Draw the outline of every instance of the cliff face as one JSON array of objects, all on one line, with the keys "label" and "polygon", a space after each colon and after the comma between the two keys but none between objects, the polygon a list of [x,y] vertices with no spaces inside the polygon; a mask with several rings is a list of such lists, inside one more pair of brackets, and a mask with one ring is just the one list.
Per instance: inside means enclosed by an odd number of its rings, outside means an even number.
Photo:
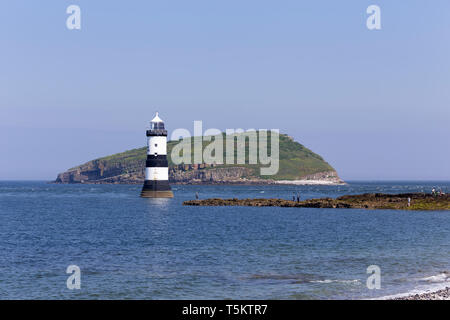
[{"label": "cliff face", "polygon": [[[144,180],[144,172],[145,162],[138,166],[131,168],[119,164],[112,167],[106,167],[102,162],[93,161],[75,169],[59,174],[55,182],[58,183],[85,183],[142,184]],[[204,183],[234,183],[245,182],[245,177],[252,175],[252,170],[244,167],[216,168],[206,167],[206,165],[200,165],[198,166],[190,165],[188,166],[175,166],[169,168],[169,179],[171,183],[189,184]]]},{"label": "cliff face", "polygon": [[192,166],[181,166],[171,167],[169,171],[169,178],[170,182],[186,184],[205,183],[235,183],[244,182],[247,177],[252,177],[253,170],[248,168],[240,167],[216,168],[202,164],[204,165]]},{"label": "cliff face", "polygon": [[105,161],[99,160],[95,160],[60,174],[59,173],[55,182],[60,183],[137,183],[143,181],[145,162],[143,165],[142,161],[138,161],[129,163],[118,163],[110,164]]},{"label": "cliff face", "polygon": [[[260,165],[252,165],[248,164],[220,165],[197,164],[189,165],[174,165],[170,159],[171,151],[178,141],[168,142],[169,178],[171,183],[190,184],[203,184],[207,183],[216,184],[220,183],[237,184],[265,184],[282,183],[315,184],[319,183],[328,184],[338,184],[343,182],[338,176],[335,170],[319,156],[286,135],[280,135],[280,150],[279,173],[273,176],[260,176]],[[146,148],[139,148],[91,161],[59,174],[54,183],[88,183],[139,184],[143,183],[146,155]]]}]

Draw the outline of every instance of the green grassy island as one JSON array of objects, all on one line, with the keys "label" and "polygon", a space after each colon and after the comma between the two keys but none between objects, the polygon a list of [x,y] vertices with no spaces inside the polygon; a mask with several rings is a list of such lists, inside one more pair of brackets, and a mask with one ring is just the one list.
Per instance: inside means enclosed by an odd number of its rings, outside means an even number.
[{"label": "green grassy island", "polygon": [[[245,153],[245,163],[238,164],[236,160],[238,147],[236,143],[234,150],[234,163],[230,164],[226,163],[220,164],[194,163],[194,144],[192,140],[190,159],[192,164],[174,164],[171,157],[173,148],[182,141],[169,141],[167,145],[167,155],[169,166],[169,182],[181,184],[275,184],[279,183],[288,184],[343,184],[334,168],[320,156],[285,134],[279,134],[279,171],[274,175],[261,175],[260,169],[269,165],[249,163],[249,153],[250,149],[249,140],[245,139],[242,147]],[[139,184],[143,183],[147,148],[143,147],[115,154],[90,161],[59,174],[54,182],[58,183],[129,184]],[[203,150],[214,140],[215,136],[203,140]],[[226,137],[223,133],[223,159],[226,159]],[[271,154],[269,137],[268,148],[268,154]],[[236,142],[238,136],[244,134],[234,134]],[[259,156],[260,149],[258,145],[256,151]]]}]

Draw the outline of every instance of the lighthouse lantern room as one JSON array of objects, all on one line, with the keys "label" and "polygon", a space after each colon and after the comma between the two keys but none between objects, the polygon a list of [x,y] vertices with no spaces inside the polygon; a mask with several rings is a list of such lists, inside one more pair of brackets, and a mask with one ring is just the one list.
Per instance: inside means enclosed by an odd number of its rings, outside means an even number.
[{"label": "lighthouse lantern room", "polygon": [[157,111],[156,115],[151,122],[150,130],[147,130],[147,156],[145,172],[145,182],[141,193],[141,197],[152,198],[172,198],[173,196],[169,183],[167,153],[167,131],[164,126],[164,122],[159,116]]}]

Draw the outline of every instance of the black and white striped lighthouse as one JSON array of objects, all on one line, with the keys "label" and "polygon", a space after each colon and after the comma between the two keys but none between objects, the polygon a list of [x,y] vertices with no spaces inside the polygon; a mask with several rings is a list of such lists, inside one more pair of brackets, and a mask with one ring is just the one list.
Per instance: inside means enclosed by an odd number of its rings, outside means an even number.
[{"label": "black and white striped lighthouse", "polygon": [[169,183],[168,172],[167,149],[167,130],[165,130],[164,123],[159,117],[158,112],[151,122],[150,130],[147,130],[146,134],[148,139],[147,152],[147,156],[145,172],[145,180],[143,188],[141,192],[141,197],[152,198],[172,198],[173,196]]}]

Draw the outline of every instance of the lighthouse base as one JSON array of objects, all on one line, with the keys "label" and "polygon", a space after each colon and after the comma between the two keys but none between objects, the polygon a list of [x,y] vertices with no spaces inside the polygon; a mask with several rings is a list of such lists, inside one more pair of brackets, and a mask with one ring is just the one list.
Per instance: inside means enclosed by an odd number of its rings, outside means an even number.
[{"label": "lighthouse base", "polygon": [[173,198],[174,196],[172,191],[158,191],[146,190],[142,190],[140,196],[144,198]]},{"label": "lighthouse base", "polygon": [[173,198],[173,193],[167,180],[160,181],[156,180],[146,180],[142,189],[141,193],[141,197],[148,198]]}]

